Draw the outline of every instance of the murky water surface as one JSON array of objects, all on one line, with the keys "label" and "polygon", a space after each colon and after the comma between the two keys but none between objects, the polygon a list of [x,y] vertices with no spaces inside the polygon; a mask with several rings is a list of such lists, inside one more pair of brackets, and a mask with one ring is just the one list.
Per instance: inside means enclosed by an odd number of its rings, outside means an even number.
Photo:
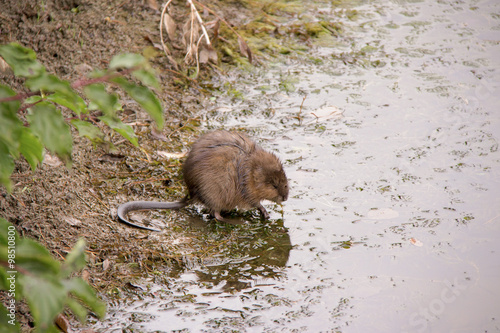
[{"label": "murky water surface", "polygon": [[[338,6],[311,2],[309,15],[342,23],[344,31],[340,38],[318,38],[315,50],[307,54],[291,56],[257,72],[226,80],[245,97],[217,96],[206,119],[209,128],[244,128],[266,148],[275,151],[284,162],[291,184],[291,198],[284,204],[282,216],[278,206],[269,205],[273,221],[269,226],[251,222],[254,234],[237,234],[238,247],[229,254],[188,268],[172,277],[170,285],[152,285],[152,289],[127,305],[120,304],[110,310],[109,329],[123,327],[124,312],[128,327],[144,331],[198,331],[299,332],[340,331],[345,332],[492,332],[500,330],[500,154],[498,150],[500,129],[500,1],[389,1],[344,1]],[[113,316],[121,319],[113,324]]]}]

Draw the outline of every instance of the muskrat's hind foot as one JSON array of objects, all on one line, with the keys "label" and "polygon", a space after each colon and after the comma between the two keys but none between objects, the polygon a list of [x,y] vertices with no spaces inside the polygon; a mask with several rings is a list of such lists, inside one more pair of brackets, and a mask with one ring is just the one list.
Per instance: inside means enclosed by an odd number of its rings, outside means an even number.
[{"label": "muskrat's hind foot", "polygon": [[223,218],[220,214],[220,212],[216,212],[212,214],[215,219],[220,222],[233,225],[241,225],[245,223],[245,220],[240,218],[236,219],[230,218]]},{"label": "muskrat's hind foot", "polygon": [[215,218],[216,219],[221,222],[225,222],[225,220],[220,214],[220,212],[214,212],[213,215]]}]

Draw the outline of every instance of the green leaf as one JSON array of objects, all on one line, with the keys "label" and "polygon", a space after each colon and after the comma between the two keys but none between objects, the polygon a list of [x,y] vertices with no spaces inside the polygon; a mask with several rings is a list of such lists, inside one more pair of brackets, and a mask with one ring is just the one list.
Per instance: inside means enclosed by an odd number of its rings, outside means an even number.
[{"label": "green leaf", "polygon": [[22,155],[23,155],[30,165],[32,170],[34,171],[40,162],[41,163],[43,160],[43,146],[40,141],[32,132],[30,128],[23,127],[19,141],[20,145],[19,149]]},{"label": "green leaf", "polygon": [[84,136],[90,139],[91,140],[99,140],[97,139],[103,140],[104,136],[104,135],[100,129],[91,123],[87,121],[84,121],[76,119],[71,121],[71,123],[79,132],[79,136]]},{"label": "green leaf", "polygon": [[67,255],[65,260],[62,266],[61,273],[61,277],[67,277],[73,272],[81,269],[86,265],[85,256],[85,249],[86,243],[84,239],[79,239],[73,248],[71,252]]},{"label": "green leaf", "polygon": [[[9,229],[10,229],[14,228],[13,230],[14,236],[14,241],[17,242],[19,238],[19,236],[17,232],[13,226],[12,224],[3,218],[0,217],[0,232],[1,230],[0,237],[0,245],[4,245],[7,246],[9,241],[8,236],[10,236],[9,233]],[[0,252],[0,259],[4,260],[7,257],[3,257],[3,253]]]},{"label": "green leaf", "polygon": [[41,278],[31,275],[21,275],[18,279],[22,284],[25,292],[25,296],[29,305],[31,314],[32,314],[38,331],[46,331],[53,326],[53,321],[58,314],[62,312],[66,298],[66,292],[64,286],[58,281],[54,279],[47,279]]},{"label": "green leaf", "polygon": [[78,318],[80,322],[84,322],[88,313],[87,309],[83,306],[76,300],[70,297],[66,297],[66,304],[77,317]]},{"label": "green leaf", "polygon": [[137,85],[132,83],[128,81],[123,77],[119,77],[111,80],[119,85],[123,89],[146,110],[156,123],[159,128],[162,129],[164,123],[163,114],[163,110],[160,102],[154,93],[146,87]]},{"label": "green leaf", "polygon": [[[19,158],[19,138],[24,124],[18,119],[17,112],[20,106],[19,101],[11,101],[9,102],[4,102],[0,103],[0,143],[3,143],[8,152],[15,158]],[[17,95],[14,91],[8,87],[0,84],[0,99]]]},{"label": "green leaf", "polygon": [[69,127],[65,122],[60,112],[56,110],[55,106],[48,102],[41,102],[28,109],[29,111],[27,118],[31,126],[32,132],[38,136],[43,144],[52,152],[54,152],[64,161],[68,164],[71,159],[72,139]]},{"label": "green leaf", "polygon": [[100,69],[95,69],[89,73],[88,76],[90,78],[99,78],[105,75],[109,74],[108,71]]},{"label": "green leaf", "polygon": [[[6,114],[2,112],[0,115],[0,142],[4,145],[8,152],[10,154],[17,159],[19,156],[19,148],[20,144],[19,142],[22,131],[23,125],[19,119],[14,118],[14,119],[6,117]],[[1,104],[0,107],[1,110]]]},{"label": "green leaf", "polygon": [[[6,268],[2,267],[0,267],[0,290],[6,290],[8,291],[10,286],[10,282],[8,279],[11,275],[12,274],[7,274]],[[0,245],[0,250],[3,252],[7,253],[7,246]]]},{"label": "green leaf", "polygon": [[153,71],[148,70],[144,69],[140,69],[133,72],[133,76],[140,80],[144,85],[153,87],[157,89],[161,89],[158,81]]},{"label": "green leaf", "polygon": [[45,72],[45,68],[36,60],[36,54],[33,50],[23,47],[17,43],[11,43],[6,45],[0,45],[0,54],[13,70],[16,76],[31,77],[37,76],[42,74]]},{"label": "green leaf", "polygon": [[[15,317],[15,311],[12,315],[3,305],[0,305],[0,331],[6,333],[15,333],[20,332],[20,328],[18,323]],[[13,316],[13,318],[11,317],[9,316]]]},{"label": "green leaf", "polygon": [[24,100],[24,103],[27,104],[31,104],[36,103],[42,100],[43,99],[42,97],[38,95],[34,95],[34,96],[29,97]]},{"label": "green leaf", "polygon": [[47,249],[40,244],[30,239],[25,238],[21,238],[16,243],[16,265],[38,276],[52,276],[60,273],[60,263],[53,258]]},{"label": "green leaf", "polygon": [[[4,102],[0,103],[0,106],[2,106],[2,113],[7,112],[11,118],[14,115],[15,117],[20,106],[20,102],[18,101],[11,101],[9,102]],[[0,85],[0,99],[8,97],[16,96],[16,92],[9,87],[5,85]]]},{"label": "green leaf", "polygon": [[129,141],[135,146],[138,146],[138,140],[131,126],[125,124],[118,119],[107,116],[102,116],[98,118],[106,124],[111,128],[120,134]]},{"label": "green leaf", "polygon": [[49,100],[57,104],[61,105],[70,109],[76,113],[77,115],[84,114],[88,113],[87,107],[83,99],[78,95],[76,93],[68,94],[61,92],[56,92],[46,97],[48,101]]},{"label": "green leaf", "polygon": [[106,116],[115,117],[116,111],[121,109],[118,98],[115,94],[111,94],[107,92],[105,86],[102,84],[93,84],[84,87],[84,91],[86,95],[94,104],[88,108],[91,109],[100,109]]},{"label": "green leaf", "polygon": [[69,94],[74,93],[71,88],[69,83],[60,79],[56,76],[51,74],[44,73],[44,74],[28,79],[25,84],[28,87],[33,91],[56,92],[60,92],[65,94]]},{"label": "green leaf", "polygon": [[6,188],[9,193],[12,191],[12,184],[10,178],[11,175],[14,170],[15,165],[13,159],[10,154],[5,144],[0,141],[0,183]]},{"label": "green leaf", "polygon": [[[105,315],[105,304],[98,299],[94,291],[85,281],[78,277],[67,279],[63,278],[76,270],[81,269],[85,264],[85,241],[80,239],[66,258],[63,266],[51,256],[48,250],[38,243],[32,240],[19,237],[12,224],[0,217],[0,262],[7,262],[8,256],[8,246],[14,243],[16,264],[17,266],[15,299],[19,301],[24,297],[27,301],[35,321],[36,331],[41,332],[56,332],[53,322],[57,314],[61,313],[65,304],[83,321],[87,313],[87,309],[75,299],[70,297],[70,293],[86,305],[101,318]],[[0,289],[7,290],[10,283],[7,279],[8,275],[4,267],[0,265]],[[7,332],[4,328],[8,317],[4,307],[0,306],[0,315],[5,317],[0,319],[0,332]]]},{"label": "green leaf", "polygon": [[105,304],[100,301],[96,296],[94,290],[82,279],[78,277],[73,278],[62,281],[65,288],[68,292],[70,292],[83,302],[90,307],[93,312],[100,318],[104,317],[106,310]]},{"label": "green leaf", "polygon": [[110,62],[109,68],[111,69],[124,68],[131,68],[147,63],[145,58],[141,55],[132,53],[129,53],[125,54],[121,54],[114,56]]},{"label": "green leaf", "polygon": [[46,99],[58,104],[67,107],[79,115],[82,113],[87,113],[87,108],[83,99],[73,90],[68,82],[60,79],[54,75],[44,73],[43,75],[31,78],[26,81],[26,85],[33,91],[41,91],[45,93],[54,93],[48,95]]}]

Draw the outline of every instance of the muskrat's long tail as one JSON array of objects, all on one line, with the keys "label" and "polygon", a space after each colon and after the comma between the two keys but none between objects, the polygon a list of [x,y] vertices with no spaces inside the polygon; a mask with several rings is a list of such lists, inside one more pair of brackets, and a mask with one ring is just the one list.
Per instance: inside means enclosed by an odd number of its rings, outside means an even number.
[{"label": "muskrat's long tail", "polygon": [[165,202],[143,201],[133,201],[122,204],[118,207],[117,212],[118,220],[123,223],[130,226],[145,230],[159,232],[162,230],[147,227],[135,224],[127,220],[125,216],[128,212],[138,210],[166,209],[179,209],[185,207],[188,203],[187,198],[185,198],[181,201],[173,202]]}]

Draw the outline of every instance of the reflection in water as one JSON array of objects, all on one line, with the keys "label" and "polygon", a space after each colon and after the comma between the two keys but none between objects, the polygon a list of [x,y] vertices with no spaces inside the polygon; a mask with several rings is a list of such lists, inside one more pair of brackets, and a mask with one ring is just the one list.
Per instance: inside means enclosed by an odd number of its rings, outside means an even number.
[{"label": "reflection in water", "polygon": [[[188,269],[196,275],[197,283],[208,283],[213,286],[218,286],[219,292],[234,292],[243,290],[263,283],[267,280],[279,279],[283,277],[284,273],[283,269],[286,265],[292,245],[290,241],[290,237],[283,225],[283,220],[276,220],[269,224],[259,222],[252,224],[241,224],[242,220],[233,219],[238,225],[238,229],[233,229],[233,237],[227,242],[220,244],[225,247],[217,257],[188,259],[186,264],[171,276],[178,277]],[[208,227],[205,221],[201,221],[203,225],[196,223],[202,233],[215,232]],[[193,234],[193,238],[202,235]],[[219,224],[217,221],[212,224]]]},{"label": "reflection in water", "polygon": [[[317,38],[307,42],[318,47],[305,52],[299,49],[265,68],[258,67],[228,83],[232,91],[217,98],[206,120],[208,128],[243,128],[266,148],[278,152],[290,179],[291,196],[284,206],[283,218],[268,225],[258,222],[234,226],[208,223],[192,234],[217,247],[218,256],[194,258],[161,284],[152,284],[152,289],[138,296],[142,301],[112,309],[108,325],[126,320],[128,326],[143,331],[172,331],[312,332],[329,331],[356,332],[405,332],[496,331],[500,325],[498,314],[500,294],[500,157],[497,145],[500,139],[499,97],[500,67],[500,1],[350,1],[325,2],[305,1],[303,19],[324,22]],[[325,37],[330,22],[339,23],[342,29]]]},{"label": "reflection in water", "polygon": [[[186,227],[186,233],[198,238],[208,238],[207,243],[214,247],[218,246],[217,255],[185,258],[182,265],[173,270],[167,278],[162,279],[163,283],[153,284],[151,290],[140,290],[136,292],[136,299],[126,304],[117,304],[116,308],[111,308],[109,316],[120,322],[114,327],[108,325],[107,330],[120,329],[172,331],[187,328],[196,332],[204,325],[215,328],[227,325],[241,327],[260,322],[259,316],[248,316],[247,312],[258,312],[263,311],[277,304],[286,304],[289,300],[277,296],[271,292],[281,280],[286,279],[286,267],[292,247],[289,234],[283,224],[283,220],[273,220],[266,223],[249,218],[250,222],[242,223],[239,217],[240,223],[233,225],[217,222],[208,222],[198,217],[191,217]],[[214,253],[213,249],[207,249],[207,253]],[[122,313],[128,314],[125,318]]]}]

